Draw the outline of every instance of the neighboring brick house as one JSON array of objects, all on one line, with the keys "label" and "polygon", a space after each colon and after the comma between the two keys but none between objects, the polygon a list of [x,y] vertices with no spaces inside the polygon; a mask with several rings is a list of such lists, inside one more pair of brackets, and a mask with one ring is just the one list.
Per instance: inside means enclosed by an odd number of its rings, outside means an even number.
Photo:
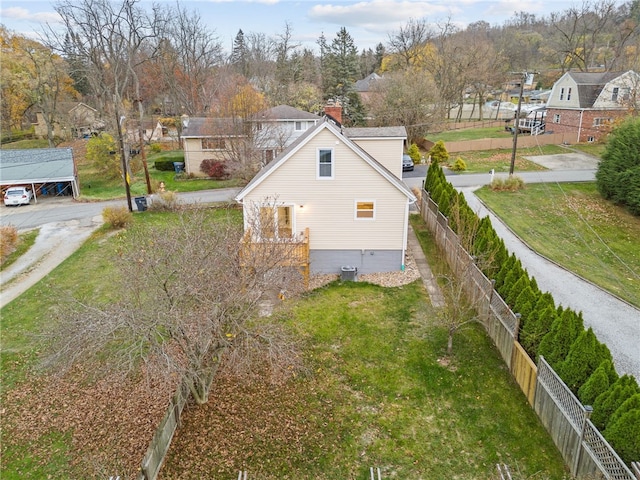
[{"label": "neighboring brick house", "polygon": [[554,85],[547,104],[546,125],[546,132],[573,134],[576,143],[598,141],[609,132],[613,123],[629,115],[631,111],[638,108],[638,93],[640,93],[640,74],[630,70],[626,72],[566,72]]}]

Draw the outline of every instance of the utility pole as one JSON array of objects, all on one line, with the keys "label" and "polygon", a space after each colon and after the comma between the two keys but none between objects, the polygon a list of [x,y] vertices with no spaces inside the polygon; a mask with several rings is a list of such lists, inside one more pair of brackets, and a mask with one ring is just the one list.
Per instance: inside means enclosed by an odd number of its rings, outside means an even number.
[{"label": "utility pole", "polygon": [[511,72],[512,75],[520,75],[521,77],[519,94],[514,129],[513,144],[510,167],[509,174],[511,177],[514,173],[517,146],[517,142],[519,130],[519,124],[523,92],[525,83],[529,85],[533,84],[533,75],[539,72],[529,72],[526,71],[522,72]]},{"label": "utility pole", "polygon": [[121,158],[123,174],[125,185],[126,195],[128,208],[131,213],[133,211],[131,198],[130,181],[128,170],[128,165],[122,126],[122,123],[126,117],[120,115],[118,107],[117,98],[114,96],[115,111],[117,130],[119,141],[119,146],[121,153]]}]

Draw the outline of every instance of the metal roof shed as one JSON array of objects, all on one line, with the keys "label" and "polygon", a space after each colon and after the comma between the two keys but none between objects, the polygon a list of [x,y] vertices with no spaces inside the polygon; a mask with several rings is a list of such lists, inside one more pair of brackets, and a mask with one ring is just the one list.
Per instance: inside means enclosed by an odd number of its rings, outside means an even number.
[{"label": "metal roof shed", "polygon": [[31,185],[36,203],[38,190],[42,193],[43,184],[69,183],[74,199],[79,195],[79,189],[76,165],[71,148],[47,148],[45,149],[32,149],[18,150],[4,149],[0,150],[0,186],[25,185]]}]

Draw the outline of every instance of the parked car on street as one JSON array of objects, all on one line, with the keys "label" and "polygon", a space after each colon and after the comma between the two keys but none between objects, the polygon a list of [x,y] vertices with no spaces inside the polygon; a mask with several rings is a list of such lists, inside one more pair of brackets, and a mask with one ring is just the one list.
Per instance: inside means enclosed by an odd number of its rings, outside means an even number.
[{"label": "parked car on street", "polygon": [[413,171],[414,169],[414,165],[413,161],[409,155],[405,154],[404,154],[402,158],[402,170],[405,171]]},{"label": "parked car on street", "polygon": [[10,187],[5,191],[4,198],[4,202],[5,206],[12,206],[26,205],[30,204],[32,196],[32,191],[24,187]]}]

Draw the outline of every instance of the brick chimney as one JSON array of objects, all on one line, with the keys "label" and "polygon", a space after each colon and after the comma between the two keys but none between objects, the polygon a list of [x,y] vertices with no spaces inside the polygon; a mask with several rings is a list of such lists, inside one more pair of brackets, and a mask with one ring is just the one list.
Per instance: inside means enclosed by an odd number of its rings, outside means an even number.
[{"label": "brick chimney", "polygon": [[328,115],[337,121],[341,126],[342,122],[342,108],[340,102],[329,101],[324,108],[324,114]]}]

